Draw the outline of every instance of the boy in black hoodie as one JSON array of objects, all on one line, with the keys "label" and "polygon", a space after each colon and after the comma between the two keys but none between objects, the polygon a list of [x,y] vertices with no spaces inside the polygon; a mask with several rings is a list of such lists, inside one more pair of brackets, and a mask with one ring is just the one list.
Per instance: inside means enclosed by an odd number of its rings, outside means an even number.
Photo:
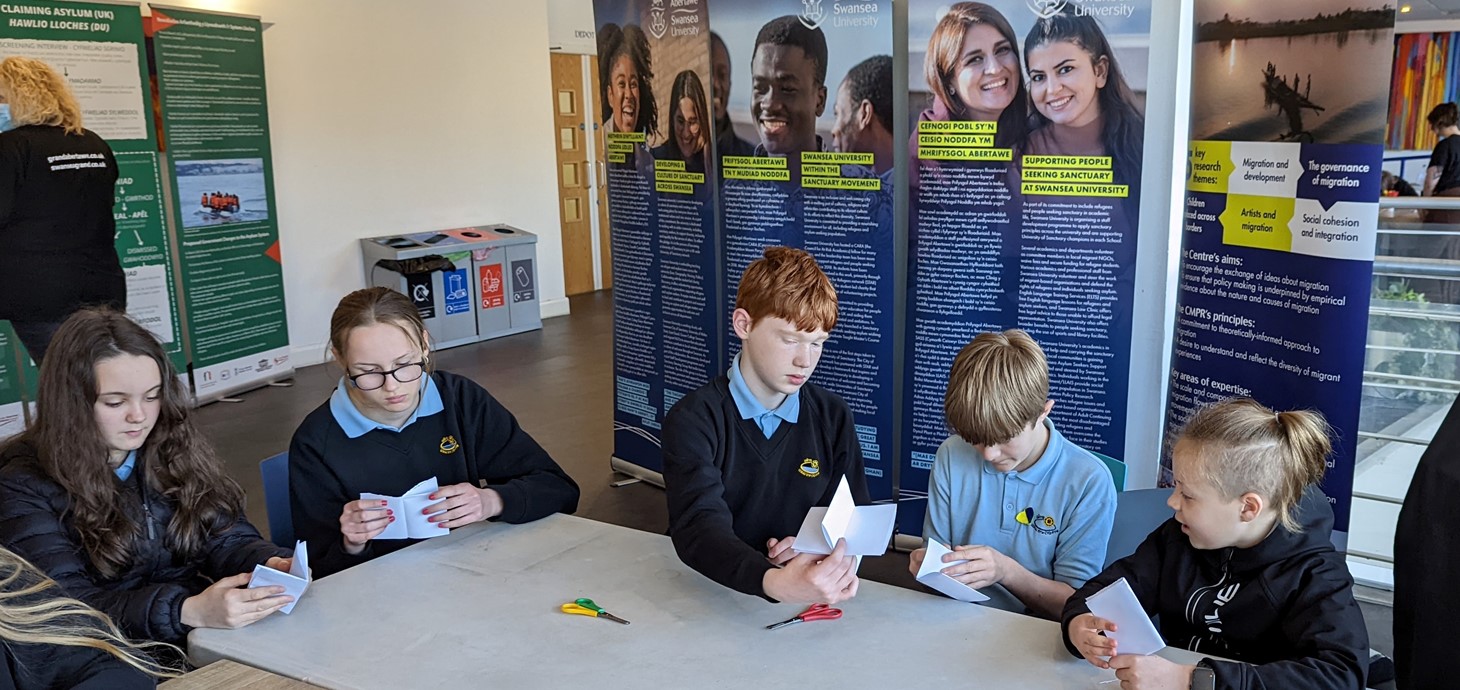
[{"label": "boy in black hoodie", "polygon": [[[1134,554],[1111,565],[1072,596],[1065,606],[1062,627],[1067,648],[1101,668],[1113,668],[1124,690],[1249,689],[1319,690],[1362,689],[1365,683],[1368,637],[1344,559],[1331,545],[1332,509],[1315,485],[1321,479],[1331,447],[1328,426],[1318,413],[1303,411],[1277,413],[1249,399],[1230,399],[1197,412],[1183,429],[1173,450],[1174,491],[1169,502],[1176,515],[1151,534]],[[1159,615],[1162,636],[1168,644],[1235,661],[1204,658],[1195,665],[1180,665],[1158,656],[1119,654],[1114,624],[1090,614],[1085,599],[1120,578],[1125,578],[1149,615]]]}]

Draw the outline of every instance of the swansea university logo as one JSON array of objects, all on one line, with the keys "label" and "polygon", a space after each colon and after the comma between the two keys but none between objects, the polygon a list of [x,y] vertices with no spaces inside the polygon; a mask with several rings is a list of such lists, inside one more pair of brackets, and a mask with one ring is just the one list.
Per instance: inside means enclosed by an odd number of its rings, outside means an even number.
[{"label": "swansea university logo", "polygon": [[653,5],[650,10],[650,20],[648,26],[649,32],[656,40],[662,39],[667,29],[667,22],[665,18],[665,11],[663,5],[663,0],[654,0]]},{"label": "swansea university logo", "polygon": [[803,9],[799,17],[802,24],[807,28],[811,30],[817,30],[825,18],[825,13],[821,5],[823,0],[801,0],[803,5]]},{"label": "swansea university logo", "polygon": [[1029,9],[1040,19],[1047,19],[1054,16],[1064,10],[1067,4],[1066,0],[1026,0]]}]

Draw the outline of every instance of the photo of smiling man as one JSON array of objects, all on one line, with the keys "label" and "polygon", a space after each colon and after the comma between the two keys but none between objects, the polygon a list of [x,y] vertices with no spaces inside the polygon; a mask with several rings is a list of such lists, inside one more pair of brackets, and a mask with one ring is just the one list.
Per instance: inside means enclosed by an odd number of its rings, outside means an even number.
[{"label": "photo of smiling man", "polygon": [[751,115],[760,136],[760,142],[755,151],[756,156],[796,156],[802,152],[823,150],[822,139],[816,132],[816,120],[824,112],[827,100],[826,76],[828,51],[825,35],[820,29],[808,29],[798,17],[782,16],[764,24],[756,38],[751,68],[752,92]]}]

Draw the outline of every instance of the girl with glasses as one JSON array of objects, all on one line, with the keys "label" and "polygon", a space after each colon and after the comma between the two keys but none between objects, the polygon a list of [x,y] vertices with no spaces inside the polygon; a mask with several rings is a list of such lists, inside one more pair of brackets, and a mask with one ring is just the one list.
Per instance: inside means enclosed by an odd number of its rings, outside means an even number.
[{"label": "girl with glasses", "polygon": [[455,374],[430,370],[430,338],[417,311],[408,298],[389,288],[371,287],[348,294],[335,309],[330,324],[330,353],[345,371],[331,398],[308,416],[296,431],[289,452],[289,476],[293,523],[298,537],[307,541],[313,574],[319,578],[417,542],[413,539],[376,540],[392,522],[405,518],[391,513],[383,501],[361,499],[362,492],[399,497],[424,480],[436,477],[440,488],[430,495],[429,520],[448,529],[490,519],[517,524],[576,509],[580,490],[573,481],[532,437],[520,428],[514,416],[477,383]]}]

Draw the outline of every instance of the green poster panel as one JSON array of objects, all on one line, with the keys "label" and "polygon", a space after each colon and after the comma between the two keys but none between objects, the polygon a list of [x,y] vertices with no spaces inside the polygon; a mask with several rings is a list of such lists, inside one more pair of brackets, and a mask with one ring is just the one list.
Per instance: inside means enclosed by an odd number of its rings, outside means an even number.
[{"label": "green poster panel", "polygon": [[0,438],[5,438],[18,433],[25,428],[24,405],[22,398],[22,388],[19,371],[19,352],[24,349],[18,342],[8,321],[0,321]]},{"label": "green poster panel", "polygon": [[204,402],[290,374],[289,348],[273,186],[261,25],[258,18],[153,5],[149,28],[171,178],[185,310],[187,314],[194,382],[199,400]]},{"label": "green poster panel", "polygon": [[154,120],[151,113],[142,16],[138,6],[51,0],[34,0],[30,2],[0,4],[0,58],[17,55],[43,60],[66,76],[83,110],[83,125],[106,140],[116,154],[119,170],[115,213],[117,229],[116,248],[127,278],[129,315],[157,335],[166,345],[173,362],[182,370],[185,366],[171,252],[166,229],[159,157]]}]

